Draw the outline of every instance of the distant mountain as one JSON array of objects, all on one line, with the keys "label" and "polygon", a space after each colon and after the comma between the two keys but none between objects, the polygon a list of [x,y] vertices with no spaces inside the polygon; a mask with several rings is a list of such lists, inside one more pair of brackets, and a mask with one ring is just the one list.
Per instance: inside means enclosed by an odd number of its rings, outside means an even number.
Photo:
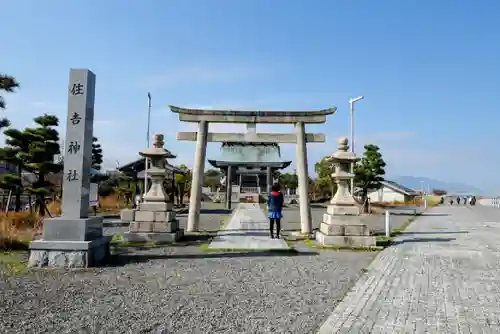
[{"label": "distant mountain", "polygon": [[394,177],[387,177],[387,180],[393,181],[398,183],[407,187],[418,191],[422,189],[422,180],[426,189],[428,184],[429,190],[436,189],[445,190],[450,193],[465,193],[484,194],[485,191],[476,187],[464,184],[458,183],[453,183],[445,182],[425,177],[403,176],[398,176]]}]

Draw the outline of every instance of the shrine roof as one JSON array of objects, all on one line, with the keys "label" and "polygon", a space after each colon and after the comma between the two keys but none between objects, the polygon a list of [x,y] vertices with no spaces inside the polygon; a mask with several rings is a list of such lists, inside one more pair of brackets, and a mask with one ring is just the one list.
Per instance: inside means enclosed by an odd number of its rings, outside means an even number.
[{"label": "shrine roof", "polygon": [[212,166],[217,168],[226,167],[230,165],[235,166],[269,167],[280,168],[287,168],[291,163],[291,161],[284,160],[281,156],[280,148],[277,144],[261,143],[223,143],[221,147],[219,156],[215,159],[207,159]]}]

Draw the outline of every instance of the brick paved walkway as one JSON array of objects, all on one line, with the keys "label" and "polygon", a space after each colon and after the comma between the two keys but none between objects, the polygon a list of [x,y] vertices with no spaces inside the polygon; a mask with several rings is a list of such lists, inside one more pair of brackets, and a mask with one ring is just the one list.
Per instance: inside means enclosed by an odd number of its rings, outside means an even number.
[{"label": "brick paved walkway", "polygon": [[485,208],[480,206],[470,207],[443,206],[431,209],[423,216],[417,219],[407,230],[405,234],[397,239],[398,244],[381,252],[352,290],[337,307],[320,329],[319,334],[337,333],[500,333],[500,209]]}]

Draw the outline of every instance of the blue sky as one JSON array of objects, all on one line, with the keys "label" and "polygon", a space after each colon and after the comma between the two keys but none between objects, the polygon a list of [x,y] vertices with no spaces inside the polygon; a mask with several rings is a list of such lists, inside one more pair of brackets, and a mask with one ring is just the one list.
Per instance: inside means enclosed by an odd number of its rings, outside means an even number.
[{"label": "blue sky", "polygon": [[[95,119],[95,134],[102,142],[107,167],[131,161],[146,144],[147,91],[153,95],[152,132],[165,134],[167,147],[179,156],[173,163],[193,164],[194,143],[175,141],[175,132],[193,129],[192,124],[183,124],[167,109],[169,104],[194,107],[265,109],[316,109],[337,106],[339,111],[323,125],[308,126],[308,132],[325,132],[328,143],[309,145],[310,171],[316,161],[336,150],[336,138],[348,135],[348,98],[360,95],[366,96],[356,107],[356,151],[360,153],[362,143],[373,143],[380,146],[388,165],[388,175],[426,176],[444,181],[463,182],[493,191],[500,191],[500,180],[497,176],[499,132],[500,53],[498,12],[500,5],[499,1],[431,0],[393,1],[282,1],[251,0],[239,1],[206,0],[84,1],[18,1],[2,2],[2,20],[4,27],[0,33],[3,52],[0,71],[16,76],[23,88],[17,93],[6,96],[8,104],[7,115],[17,127],[29,126],[33,117],[42,113],[57,114],[63,119],[61,130],[64,134],[69,67],[90,68],[97,76]],[[257,131],[293,132],[293,126],[259,126]],[[211,126],[212,131],[241,131],[244,126],[232,125]],[[287,144],[283,149],[284,155],[294,161],[296,147]],[[220,147],[215,143],[209,145],[208,157],[216,156]]]}]

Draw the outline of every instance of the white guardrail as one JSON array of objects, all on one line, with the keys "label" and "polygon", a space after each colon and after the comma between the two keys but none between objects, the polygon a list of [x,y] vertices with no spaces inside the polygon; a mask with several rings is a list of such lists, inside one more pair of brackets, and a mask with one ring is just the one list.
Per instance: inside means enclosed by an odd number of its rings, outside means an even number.
[{"label": "white guardrail", "polygon": [[480,205],[493,207],[496,208],[500,208],[500,198],[496,197],[498,198],[485,198],[478,200],[478,202]]}]

